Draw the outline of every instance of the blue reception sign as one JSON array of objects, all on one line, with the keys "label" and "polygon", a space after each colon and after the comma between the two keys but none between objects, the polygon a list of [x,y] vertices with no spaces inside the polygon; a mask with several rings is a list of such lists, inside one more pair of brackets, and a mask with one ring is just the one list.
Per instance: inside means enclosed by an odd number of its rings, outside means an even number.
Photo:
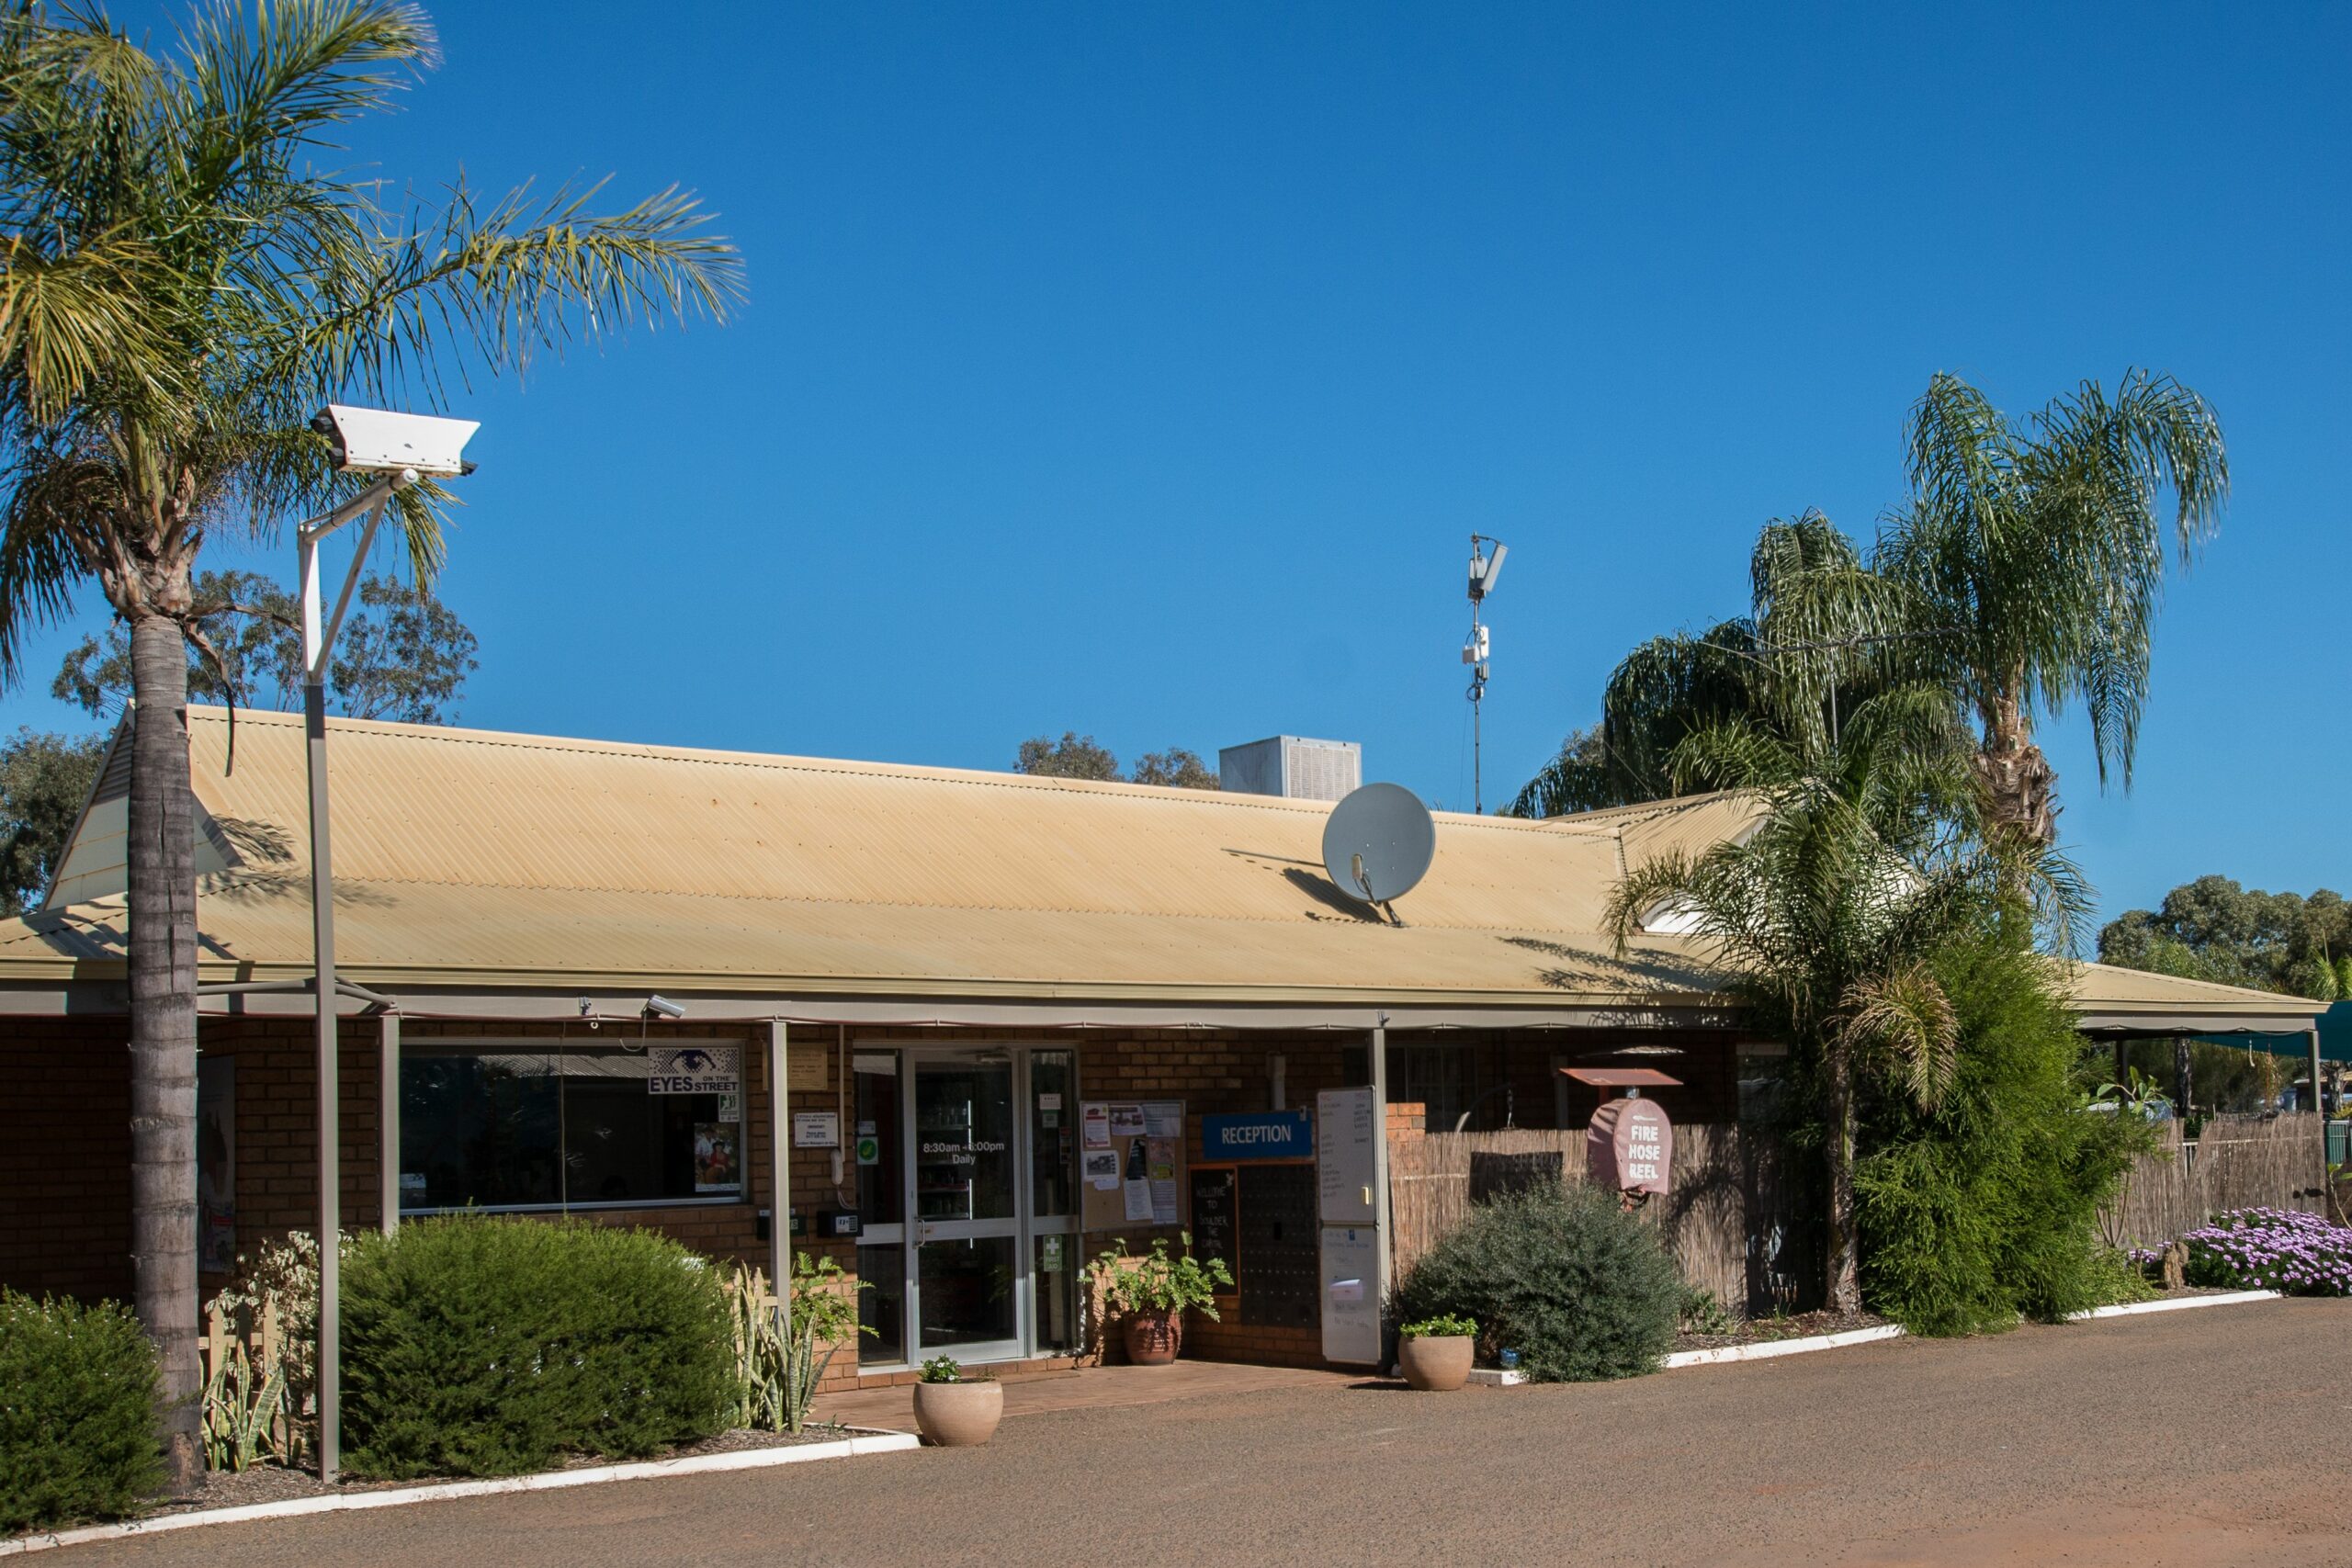
[{"label": "blue reception sign", "polygon": [[1309,1157],[1314,1154],[1312,1118],[1306,1109],[1297,1111],[1203,1116],[1203,1162]]}]

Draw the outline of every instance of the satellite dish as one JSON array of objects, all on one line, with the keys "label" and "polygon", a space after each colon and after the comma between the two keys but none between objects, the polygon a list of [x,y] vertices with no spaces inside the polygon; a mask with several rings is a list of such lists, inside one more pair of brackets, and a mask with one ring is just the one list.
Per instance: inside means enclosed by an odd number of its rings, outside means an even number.
[{"label": "satellite dish", "polygon": [[1323,840],[1324,863],[1331,881],[1347,896],[1382,906],[1411,890],[1428,872],[1435,849],[1434,823],[1427,807],[1409,791],[1396,784],[1377,783],[1357,788],[1338,803],[1328,819]]}]

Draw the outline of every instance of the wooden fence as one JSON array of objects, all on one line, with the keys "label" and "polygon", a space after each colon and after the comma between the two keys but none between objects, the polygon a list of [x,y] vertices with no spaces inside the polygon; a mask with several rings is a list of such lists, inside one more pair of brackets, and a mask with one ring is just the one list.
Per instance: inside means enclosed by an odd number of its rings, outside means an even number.
[{"label": "wooden fence", "polygon": [[2206,1122],[2198,1139],[2183,1142],[2179,1122],[2161,1123],[2159,1147],[2138,1162],[2118,1199],[2101,1217],[2106,1240],[2116,1247],[2159,1247],[2204,1224],[2211,1214],[2224,1210],[2259,1206],[2326,1213],[2328,1206],[2319,1176],[2318,1129],[2313,1114],[2217,1117]]},{"label": "wooden fence", "polygon": [[[1676,1128],[1671,1196],[1651,1200],[1642,1213],[1660,1227],[1687,1281],[1713,1292],[1728,1311],[1755,1314],[1807,1304],[1815,1290],[1809,1229],[1795,1213],[1782,1151],[1775,1140],[1736,1125],[1695,1124]],[[1463,1223],[1474,1204],[1498,1191],[1541,1180],[1586,1179],[1585,1131],[1519,1129],[1402,1137],[1390,1143],[1395,1266],[1399,1278],[1433,1243]]]},{"label": "wooden fence", "polygon": [[[1815,1228],[1801,1212],[1783,1146],[1768,1134],[1737,1125],[1691,1124],[1675,1129],[1672,1194],[1648,1203],[1644,1215],[1660,1227],[1687,1281],[1713,1292],[1729,1311],[1754,1315],[1817,1304],[1820,1271],[1814,1258]],[[2317,1129],[2311,1115],[2213,1117],[2198,1140],[2183,1145],[2177,1122],[2163,1125],[2159,1148],[2142,1158],[2101,1221],[2107,1241],[2117,1247],[2161,1246],[2223,1210],[2254,1206],[2327,1212],[2318,1175]],[[1577,1130],[1519,1129],[1394,1137],[1390,1145],[1394,1265],[1399,1279],[1430,1246],[1464,1222],[1473,1205],[1501,1190],[1540,1180],[1586,1179],[1586,1134]]]}]

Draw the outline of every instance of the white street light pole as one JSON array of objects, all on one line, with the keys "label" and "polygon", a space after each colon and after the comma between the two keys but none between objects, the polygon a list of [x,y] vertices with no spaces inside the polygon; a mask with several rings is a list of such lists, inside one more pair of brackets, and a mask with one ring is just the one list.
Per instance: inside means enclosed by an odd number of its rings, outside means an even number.
[{"label": "white street light pole", "polygon": [[[340,1457],[340,1274],[339,1043],[329,823],[325,682],[334,641],[353,599],[387,505],[424,473],[462,474],[472,470],[460,455],[478,423],[332,406],[312,425],[334,441],[336,469],[383,475],[357,497],[298,526],[315,979],[320,1291],[316,1372],[319,1461],[322,1483],[334,1482]],[[331,615],[325,613],[319,546],[326,537],[362,514],[366,521]]]}]

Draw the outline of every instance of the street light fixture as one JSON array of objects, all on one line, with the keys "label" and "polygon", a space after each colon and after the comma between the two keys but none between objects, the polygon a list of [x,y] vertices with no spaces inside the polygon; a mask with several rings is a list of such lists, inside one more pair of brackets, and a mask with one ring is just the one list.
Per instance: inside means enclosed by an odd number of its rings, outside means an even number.
[{"label": "street light fixture", "polygon": [[[479,423],[331,404],[312,421],[312,428],[332,442],[336,471],[382,476],[355,498],[299,525],[304,714],[307,744],[318,1091],[320,1306],[317,1371],[318,1439],[322,1481],[331,1484],[339,1466],[339,1055],[330,849],[324,684],[333,644],[358,584],[384,512],[397,492],[425,476],[452,477],[471,473],[476,466],[461,455]],[[331,615],[325,614],[319,547],[332,534],[364,514],[364,525]]]}]

